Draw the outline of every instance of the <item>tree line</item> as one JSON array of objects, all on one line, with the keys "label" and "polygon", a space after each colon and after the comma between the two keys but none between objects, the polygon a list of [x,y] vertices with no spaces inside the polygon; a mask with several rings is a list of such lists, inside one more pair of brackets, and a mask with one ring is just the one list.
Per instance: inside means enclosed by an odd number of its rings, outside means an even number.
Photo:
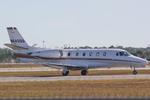
[{"label": "tree line", "polygon": [[0,63],[6,63],[15,62],[15,57],[13,51],[7,48],[0,48]]}]

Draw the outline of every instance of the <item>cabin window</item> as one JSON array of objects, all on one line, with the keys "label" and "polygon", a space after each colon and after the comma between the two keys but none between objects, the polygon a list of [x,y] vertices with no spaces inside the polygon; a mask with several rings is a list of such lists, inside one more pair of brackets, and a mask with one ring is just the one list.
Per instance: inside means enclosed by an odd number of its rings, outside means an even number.
[{"label": "cabin window", "polygon": [[60,56],[63,56],[63,51],[62,50],[58,51],[60,52]]},{"label": "cabin window", "polygon": [[98,52],[97,51],[96,56],[100,56],[100,52]]},{"label": "cabin window", "polygon": [[104,51],[103,56],[106,56],[107,53],[105,52]]},{"label": "cabin window", "polygon": [[89,56],[92,56],[93,53],[91,52],[89,52]]},{"label": "cabin window", "polygon": [[119,56],[119,53],[116,53],[116,56]]},{"label": "cabin window", "polygon": [[69,51],[68,56],[71,56],[71,53]]},{"label": "cabin window", "polygon": [[86,56],[86,53],[83,53],[83,56]]},{"label": "cabin window", "polygon": [[79,53],[77,51],[76,56],[79,56]]}]

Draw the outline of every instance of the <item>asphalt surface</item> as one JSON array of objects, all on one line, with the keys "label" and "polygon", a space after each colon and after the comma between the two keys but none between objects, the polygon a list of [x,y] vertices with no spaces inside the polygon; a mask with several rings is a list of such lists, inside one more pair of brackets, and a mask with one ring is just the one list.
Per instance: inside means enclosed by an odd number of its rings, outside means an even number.
[{"label": "asphalt surface", "polygon": [[57,77],[59,76],[55,77],[0,77],[0,82],[22,82],[37,81],[60,81],[69,80],[67,81],[72,80],[111,80],[126,79],[150,79],[150,75],[144,74],[140,75],[109,75],[93,76],[61,76]]},{"label": "asphalt surface", "polygon": [[[35,67],[31,68],[33,67],[29,68],[0,68],[0,72],[30,72],[43,71],[58,71],[58,69],[55,69],[47,67],[36,67],[38,68]],[[92,70],[131,70],[131,68],[100,68],[98,69],[89,69]],[[150,70],[150,67],[145,67],[147,68],[136,68],[139,70]]]},{"label": "asphalt surface", "polygon": [[[138,75],[107,75],[91,76],[67,76],[63,77],[65,76],[48,77],[47,76],[45,77],[6,77],[6,76],[4,77],[0,77],[0,82],[20,82],[35,81],[57,81],[72,80],[110,80],[125,79],[150,79],[150,75],[148,74],[144,74],[140,75],[140,74]],[[46,67],[42,67],[40,68],[0,68],[0,72],[30,72],[34,71],[32,72],[39,71],[55,71],[55,69],[53,69]],[[131,70],[130,68],[101,68],[97,70],[129,70],[127,69]],[[150,70],[150,67],[146,67],[148,68],[138,68],[138,70]]]}]

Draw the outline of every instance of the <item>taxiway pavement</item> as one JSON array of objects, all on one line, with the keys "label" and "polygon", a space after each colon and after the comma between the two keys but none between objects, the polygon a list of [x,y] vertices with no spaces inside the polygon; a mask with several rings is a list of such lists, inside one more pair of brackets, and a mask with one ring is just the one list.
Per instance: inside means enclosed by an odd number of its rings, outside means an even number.
[{"label": "taxiway pavement", "polygon": [[144,74],[140,75],[140,74],[138,75],[109,75],[93,76],[65,76],[49,77],[0,77],[0,82],[25,82],[40,81],[65,81],[65,80],[67,81],[72,80],[70,81],[77,80],[94,80],[92,81],[97,80],[112,80],[127,79],[150,79],[150,75],[148,74]]},{"label": "taxiway pavement", "polygon": [[[29,68],[0,68],[0,72],[30,72],[43,71],[58,71],[58,69],[55,69],[47,67],[36,67],[38,68],[35,67],[31,68],[33,67]],[[131,70],[131,68],[100,68],[98,69],[89,69],[92,70]],[[137,68],[137,70],[150,70],[150,67],[145,67],[147,68]]]}]

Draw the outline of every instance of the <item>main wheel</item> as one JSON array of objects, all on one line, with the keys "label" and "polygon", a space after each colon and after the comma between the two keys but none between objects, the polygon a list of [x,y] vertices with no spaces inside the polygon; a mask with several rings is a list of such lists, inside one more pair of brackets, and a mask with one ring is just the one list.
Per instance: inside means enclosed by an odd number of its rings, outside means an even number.
[{"label": "main wheel", "polygon": [[133,75],[135,75],[139,73],[135,70],[133,70],[132,74],[133,72]]},{"label": "main wheel", "polygon": [[87,75],[88,71],[86,70],[82,70],[81,73],[81,75],[85,75],[83,76]]},{"label": "main wheel", "polygon": [[63,71],[62,74],[64,76],[68,76],[69,72],[70,71]]}]

